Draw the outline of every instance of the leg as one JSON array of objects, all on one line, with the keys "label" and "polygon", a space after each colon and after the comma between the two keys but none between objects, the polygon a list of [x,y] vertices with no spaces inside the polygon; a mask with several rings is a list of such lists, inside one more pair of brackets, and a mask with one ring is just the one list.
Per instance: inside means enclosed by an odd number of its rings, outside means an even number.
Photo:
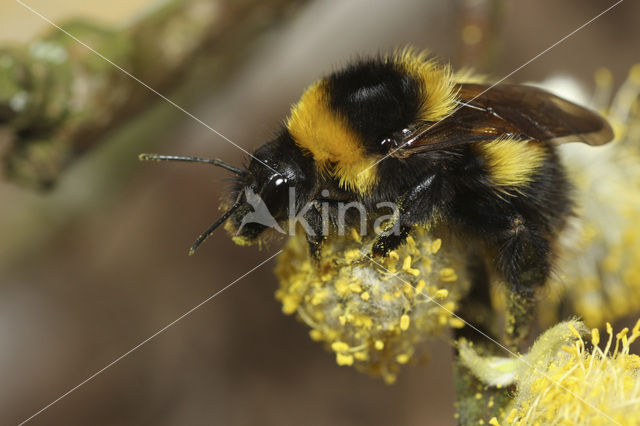
[{"label": "leg", "polygon": [[497,268],[506,280],[510,287],[507,299],[507,308],[505,329],[508,344],[515,348],[526,338],[529,332],[535,306],[535,292],[537,288],[542,287],[547,280],[551,269],[551,257],[549,241],[539,232],[533,224],[526,223],[522,216],[517,215],[511,219],[510,228],[504,232],[499,241],[500,245],[497,260]]},{"label": "leg", "polygon": [[405,225],[399,225],[398,232],[393,232],[394,226],[393,226],[388,230],[378,236],[374,242],[372,248],[372,255],[375,257],[384,257],[391,251],[395,249],[405,242],[411,228]]},{"label": "leg", "polygon": [[[467,273],[471,282],[469,293],[459,302],[459,308],[456,313],[462,318],[468,321],[481,331],[492,338],[497,339],[500,334],[491,301],[491,284],[489,274],[484,256],[472,254],[468,256],[467,265]],[[460,329],[454,329],[454,335],[457,339],[463,337],[472,342],[480,342],[487,339],[471,327],[466,326]]]},{"label": "leg", "polygon": [[308,244],[310,253],[312,258],[317,261],[320,259],[321,252],[323,243],[327,237],[324,233],[323,219],[320,208],[317,202],[312,202],[312,206],[303,216],[312,233],[307,232],[306,237]]},{"label": "leg", "polygon": [[308,226],[308,230],[312,232],[307,232],[306,237],[309,247],[310,254],[316,261],[320,259],[323,243],[325,242],[332,227],[336,228],[337,206],[342,202],[328,199],[320,199],[318,200],[313,200],[308,210],[303,215],[304,220]]},{"label": "leg", "polygon": [[[372,252],[373,256],[384,257],[390,251],[400,246],[406,239],[411,229],[415,224],[422,223],[427,223],[432,217],[437,208],[442,208],[445,204],[441,181],[434,175],[429,175],[418,184],[401,197],[398,202],[399,215],[388,231],[379,235],[373,245]],[[392,232],[393,228],[398,231]]]}]

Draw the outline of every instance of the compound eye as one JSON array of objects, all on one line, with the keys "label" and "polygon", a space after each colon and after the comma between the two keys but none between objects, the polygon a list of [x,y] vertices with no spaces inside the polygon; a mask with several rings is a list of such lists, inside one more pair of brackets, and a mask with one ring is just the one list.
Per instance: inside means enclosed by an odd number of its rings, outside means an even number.
[{"label": "compound eye", "polygon": [[267,205],[270,208],[278,210],[284,208],[288,205],[288,189],[290,185],[290,180],[281,175],[276,175],[269,180],[264,189],[262,196],[263,200]]}]

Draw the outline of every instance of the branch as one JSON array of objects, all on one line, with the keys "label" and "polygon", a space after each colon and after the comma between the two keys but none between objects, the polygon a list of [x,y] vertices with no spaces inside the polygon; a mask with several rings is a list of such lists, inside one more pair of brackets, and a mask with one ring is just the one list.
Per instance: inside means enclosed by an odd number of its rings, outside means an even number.
[{"label": "branch", "polygon": [[[0,163],[7,178],[26,186],[43,189],[52,187],[60,175],[82,154],[100,144],[106,134],[134,118],[136,114],[152,103],[160,100],[159,96],[58,29],[53,29],[49,34],[27,45],[0,47]],[[279,22],[292,10],[306,0],[175,0],[123,29],[110,29],[92,23],[76,21],[64,25],[63,29],[159,92],[165,94],[178,88],[195,62],[204,58],[218,70],[206,84],[211,85],[230,72],[259,33]]]}]

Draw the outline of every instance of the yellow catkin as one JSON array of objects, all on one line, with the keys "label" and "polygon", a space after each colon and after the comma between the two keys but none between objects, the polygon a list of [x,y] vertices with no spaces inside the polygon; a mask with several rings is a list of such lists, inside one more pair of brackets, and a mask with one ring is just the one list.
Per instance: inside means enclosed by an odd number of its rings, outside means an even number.
[{"label": "yellow catkin", "polygon": [[[529,362],[535,364],[535,369],[525,366],[526,370],[517,375],[516,385],[517,391],[511,410],[501,420],[507,424],[613,424],[640,424],[640,410],[636,409],[640,399],[640,357],[630,354],[630,339],[640,337],[640,329],[635,332],[624,329],[614,336],[612,327],[607,326],[608,342],[606,348],[602,349],[598,346],[600,339],[597,329],[592,330],[591,337],[594,346],[588,350],[580,333],[574,326],[568,326],[569,334],[562,334],[555,331],[547,332],[534,345],[530,354],[541,353],[538,360],[529,358]],[[563,341],[553,342],[548,339],[567,339],[567,345],[572,340],[576,343],[562,348],[556,354],[551,350]],[[548,352],[540,352],[539,345],[548,345]],[[615,347],[611,351],[611,344],[615,336]],[[551,330],[567,326],[562,323]],[[545,338],[551,334],[556,337]],[[583,324],[578,324],[585,331]]]},{"label": "yellow catkin", "polygon": [[[280,281],[276,296],[288,314],[294,314],[312,329],[312,339],[326,344],[336,356],[336,362],[341,365],[351,365],[357,369],[380,377],[387,383],[392,383],[403,365],[414,359],[423,359],[427,340],[441,336],[450,328],[461,326],[451,316],[461,298],[468,290],[470,284],[466,275],[457,276],[456,271],[464,271],[464,252],[453,242],[432,237],[424,227],[417,227],[411,234],[413,240],[391,252],[383,262],[374,262],[363,254],[370,252],[373,241],[363,238],[359,243],[354,237],[329,238],[324,242],[320,260],[310,258],[304,234],[292,237],[279,257],[276,273]],[[429,297],[438,297],[438,303],[426,303]],[[456,280],[445,283],[441,278],[450,279],[455,276]],[[398,271],[392,271],[394,261],[398,263]],[[444,310],[438,304],[450,310]]]}]

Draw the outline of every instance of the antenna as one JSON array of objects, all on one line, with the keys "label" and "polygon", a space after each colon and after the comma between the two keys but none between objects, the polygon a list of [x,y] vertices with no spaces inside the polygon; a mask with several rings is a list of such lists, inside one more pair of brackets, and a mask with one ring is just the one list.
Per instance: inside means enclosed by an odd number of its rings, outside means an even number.
[{"label": "antenna", "polygon": [[199,236],[195,242],[189,250],[189,256],[193,255],[198,248],[216,229],[230,217],[233,212],[239,208],[241,204],[239,198],[230,208],[203,233]]},{"label": "antenna", "polygon": [[204,163],[218,166],[230,171],[239,176],[245,176],[248,172],[230,165],[219,159],[211,159],[199,157],[187,156],[162,155],[150,153],[143,153],[138,156],[140,161],[175,161],[199,163]]}]

